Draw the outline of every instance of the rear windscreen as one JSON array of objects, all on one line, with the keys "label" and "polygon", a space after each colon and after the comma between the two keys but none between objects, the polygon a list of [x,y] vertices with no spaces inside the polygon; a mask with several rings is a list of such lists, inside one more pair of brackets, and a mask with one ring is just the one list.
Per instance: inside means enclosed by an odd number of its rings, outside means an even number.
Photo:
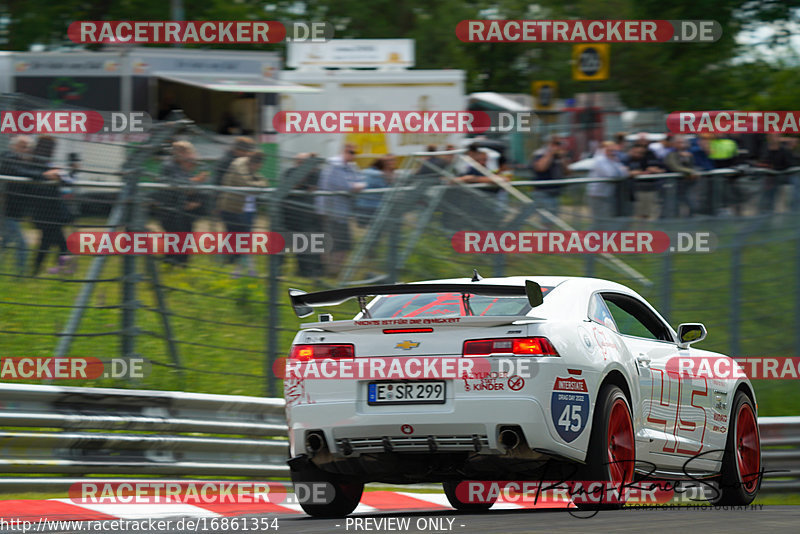
[{"label": "rear windscreen", "polygon": [[[368,309],[371,318],[396,318],[464,316],[470,315],[467,310],[461,293],[422,293],[417,294],[385,296],[375,299]],[[478,295],[470,295],[469,304],[472,316],[514,316],[525,315],[531,309],[526,296],[501,297]],[[545,297],[553,287],[542,287],[542,292]]]}]

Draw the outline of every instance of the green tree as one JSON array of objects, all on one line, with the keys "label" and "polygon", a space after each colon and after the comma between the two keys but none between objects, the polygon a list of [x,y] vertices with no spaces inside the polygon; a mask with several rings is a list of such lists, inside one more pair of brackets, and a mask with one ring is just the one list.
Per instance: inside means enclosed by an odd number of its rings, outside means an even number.
[{"label": "green tree", "polygon": [[[793,87],[798,78],[796,63],[767,63],[764,59],[740,60],[746,49],[735,41],[740,30],[766,24],[775,31],[770,44],[787,43],[800,11],[800,0],[674,0],[666,4],[661,0],[540,0],[536,5],[522,0],[435,0],[311,0],[304,2],[289,0],[266,3],[259,0],[184,0],[185,18],[192,20],[323,20],[334,24],[337,38],[410,38],[416,41],[417,68],[451,68],[466,70],[468,91],[528,92],[532,80],[551,79],[559,81],[562,96],[584,91],[618,91],[626,104],[632,108],[658,107],[668,110],[751,106],[757,103],[792,103]],[[527,19],[713,19],[723,26],[722,38],[714,43],[613,44],[611,48],[611,79],[593,84],[571,80],[571,45],[552,43],[463,43],[455,37],[455,28],[460,20],[482,18]],[[9,25],[8,49],[25,51],[33,42],[52,46],[66,44],[66,29],[73,20],[169,20],[170,2],[149,0],[8,0]],[[277,49],[283,45],[264,45],[261,49]],[[228,45],[240,48],[255,48],[249,45]]]}]

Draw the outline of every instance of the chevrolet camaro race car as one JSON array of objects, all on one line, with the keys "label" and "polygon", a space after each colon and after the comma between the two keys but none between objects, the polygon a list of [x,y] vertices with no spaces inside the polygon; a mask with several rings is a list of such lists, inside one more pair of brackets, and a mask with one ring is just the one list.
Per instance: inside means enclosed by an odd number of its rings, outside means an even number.
[{"label": "chevrolet camaro race car", "polygon": [[749,504],[760,488],[761,457],[755,394],[745,375],[719,377],[691,371],[693,362],[706,359],[736,367],[729,357],[689,346],[707,336],[703,324],[681,324],[676,332],[642,296],[620,284],[598,279],[574,277],[514,277],[482,279],[477,273],[471,278],[339,289],[310,293],[290,289],[290,298],[298,317],[310,316],[314,307],[335,305],[356,298],[362,311],[350,320],[335,320],[327,313],[298,331],[288,358],[284,389],[290,444],[290,470],[294,484],[324,480],[335,494],[324,503],[303,503],[304,511],[315,517],[340,517],[351,513],[359,503],[365,482],[397,483],[442,482],[448,500],[456,509],[477,511],[490,508],[492,502],[472,502],[456,489],[462,481],[586,480],[626,484],[644,477],[661,480],[703,480],[717,485],[709,500],[717,504]]}]

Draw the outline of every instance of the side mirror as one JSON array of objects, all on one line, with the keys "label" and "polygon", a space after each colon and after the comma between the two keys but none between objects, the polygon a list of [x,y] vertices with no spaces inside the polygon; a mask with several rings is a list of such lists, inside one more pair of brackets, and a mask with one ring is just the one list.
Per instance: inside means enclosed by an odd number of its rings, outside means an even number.
[{"label": "side mirror", "polygon": [[685,323],[678,326],[678,334],[679,340],[678,347],[684,349],[689,347],[693,343],[699,342],[706,338],[707,334],[707,331],[704,325],[700,323]]}]

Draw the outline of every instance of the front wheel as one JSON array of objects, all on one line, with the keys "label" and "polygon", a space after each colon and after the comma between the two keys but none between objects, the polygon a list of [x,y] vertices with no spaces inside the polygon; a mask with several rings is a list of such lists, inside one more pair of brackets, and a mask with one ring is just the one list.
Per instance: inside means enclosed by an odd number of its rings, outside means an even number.
[{"label": "front wheel", "polygon": [[[301,494],[297,489],[298,484],[327,483],[332,490],[332,496],[328,490],[324,493],[328,496],[328,503],[299,502],[302,508],[310,516],[320,518],[342,518],[351,513],[359,504],[364,488],[364,482],[325,472],[310,462],[301,468],[292,468],[290,472],[292,481],[295,488],[295,494]],[[303,492],[307,494],[315,495],[315,492]]]},{"label": "front wheel", "polygon": [[738,391],[734,398],[725,451],[723,456],[721,474],[719,478],[720,486],[719,491],[710,500],[712,504],[717,505],[740,506],[750,504],[758,493],[761,481],[761,460],[760,437],[755,411],[752,401],[742,391]]},{"label": "front wheel", "polygon": [[460,499],[457,494],[456,490],[460,481],[446,481],[442,483],[444,492],[448,500],[452,507],[460,511],[471,512],[480,512],[489,510],[496,501],[496,497],[489,502],[471,502]]},{"label": "front wheel", "polygon": [[[583,471],[585,481],[609,483],[608,487],[623,488],[632,482],[634,477],[635,451],[634,432],[630,406],[622,390],[616,385],[605,385],[600,391],[597,399],[590,438],[586,465]],[[624,506],[624,496],[620,495],[609,502],[606,491],[600,490],[583,495],[574,503],[581,509],[616,509]]]}]

